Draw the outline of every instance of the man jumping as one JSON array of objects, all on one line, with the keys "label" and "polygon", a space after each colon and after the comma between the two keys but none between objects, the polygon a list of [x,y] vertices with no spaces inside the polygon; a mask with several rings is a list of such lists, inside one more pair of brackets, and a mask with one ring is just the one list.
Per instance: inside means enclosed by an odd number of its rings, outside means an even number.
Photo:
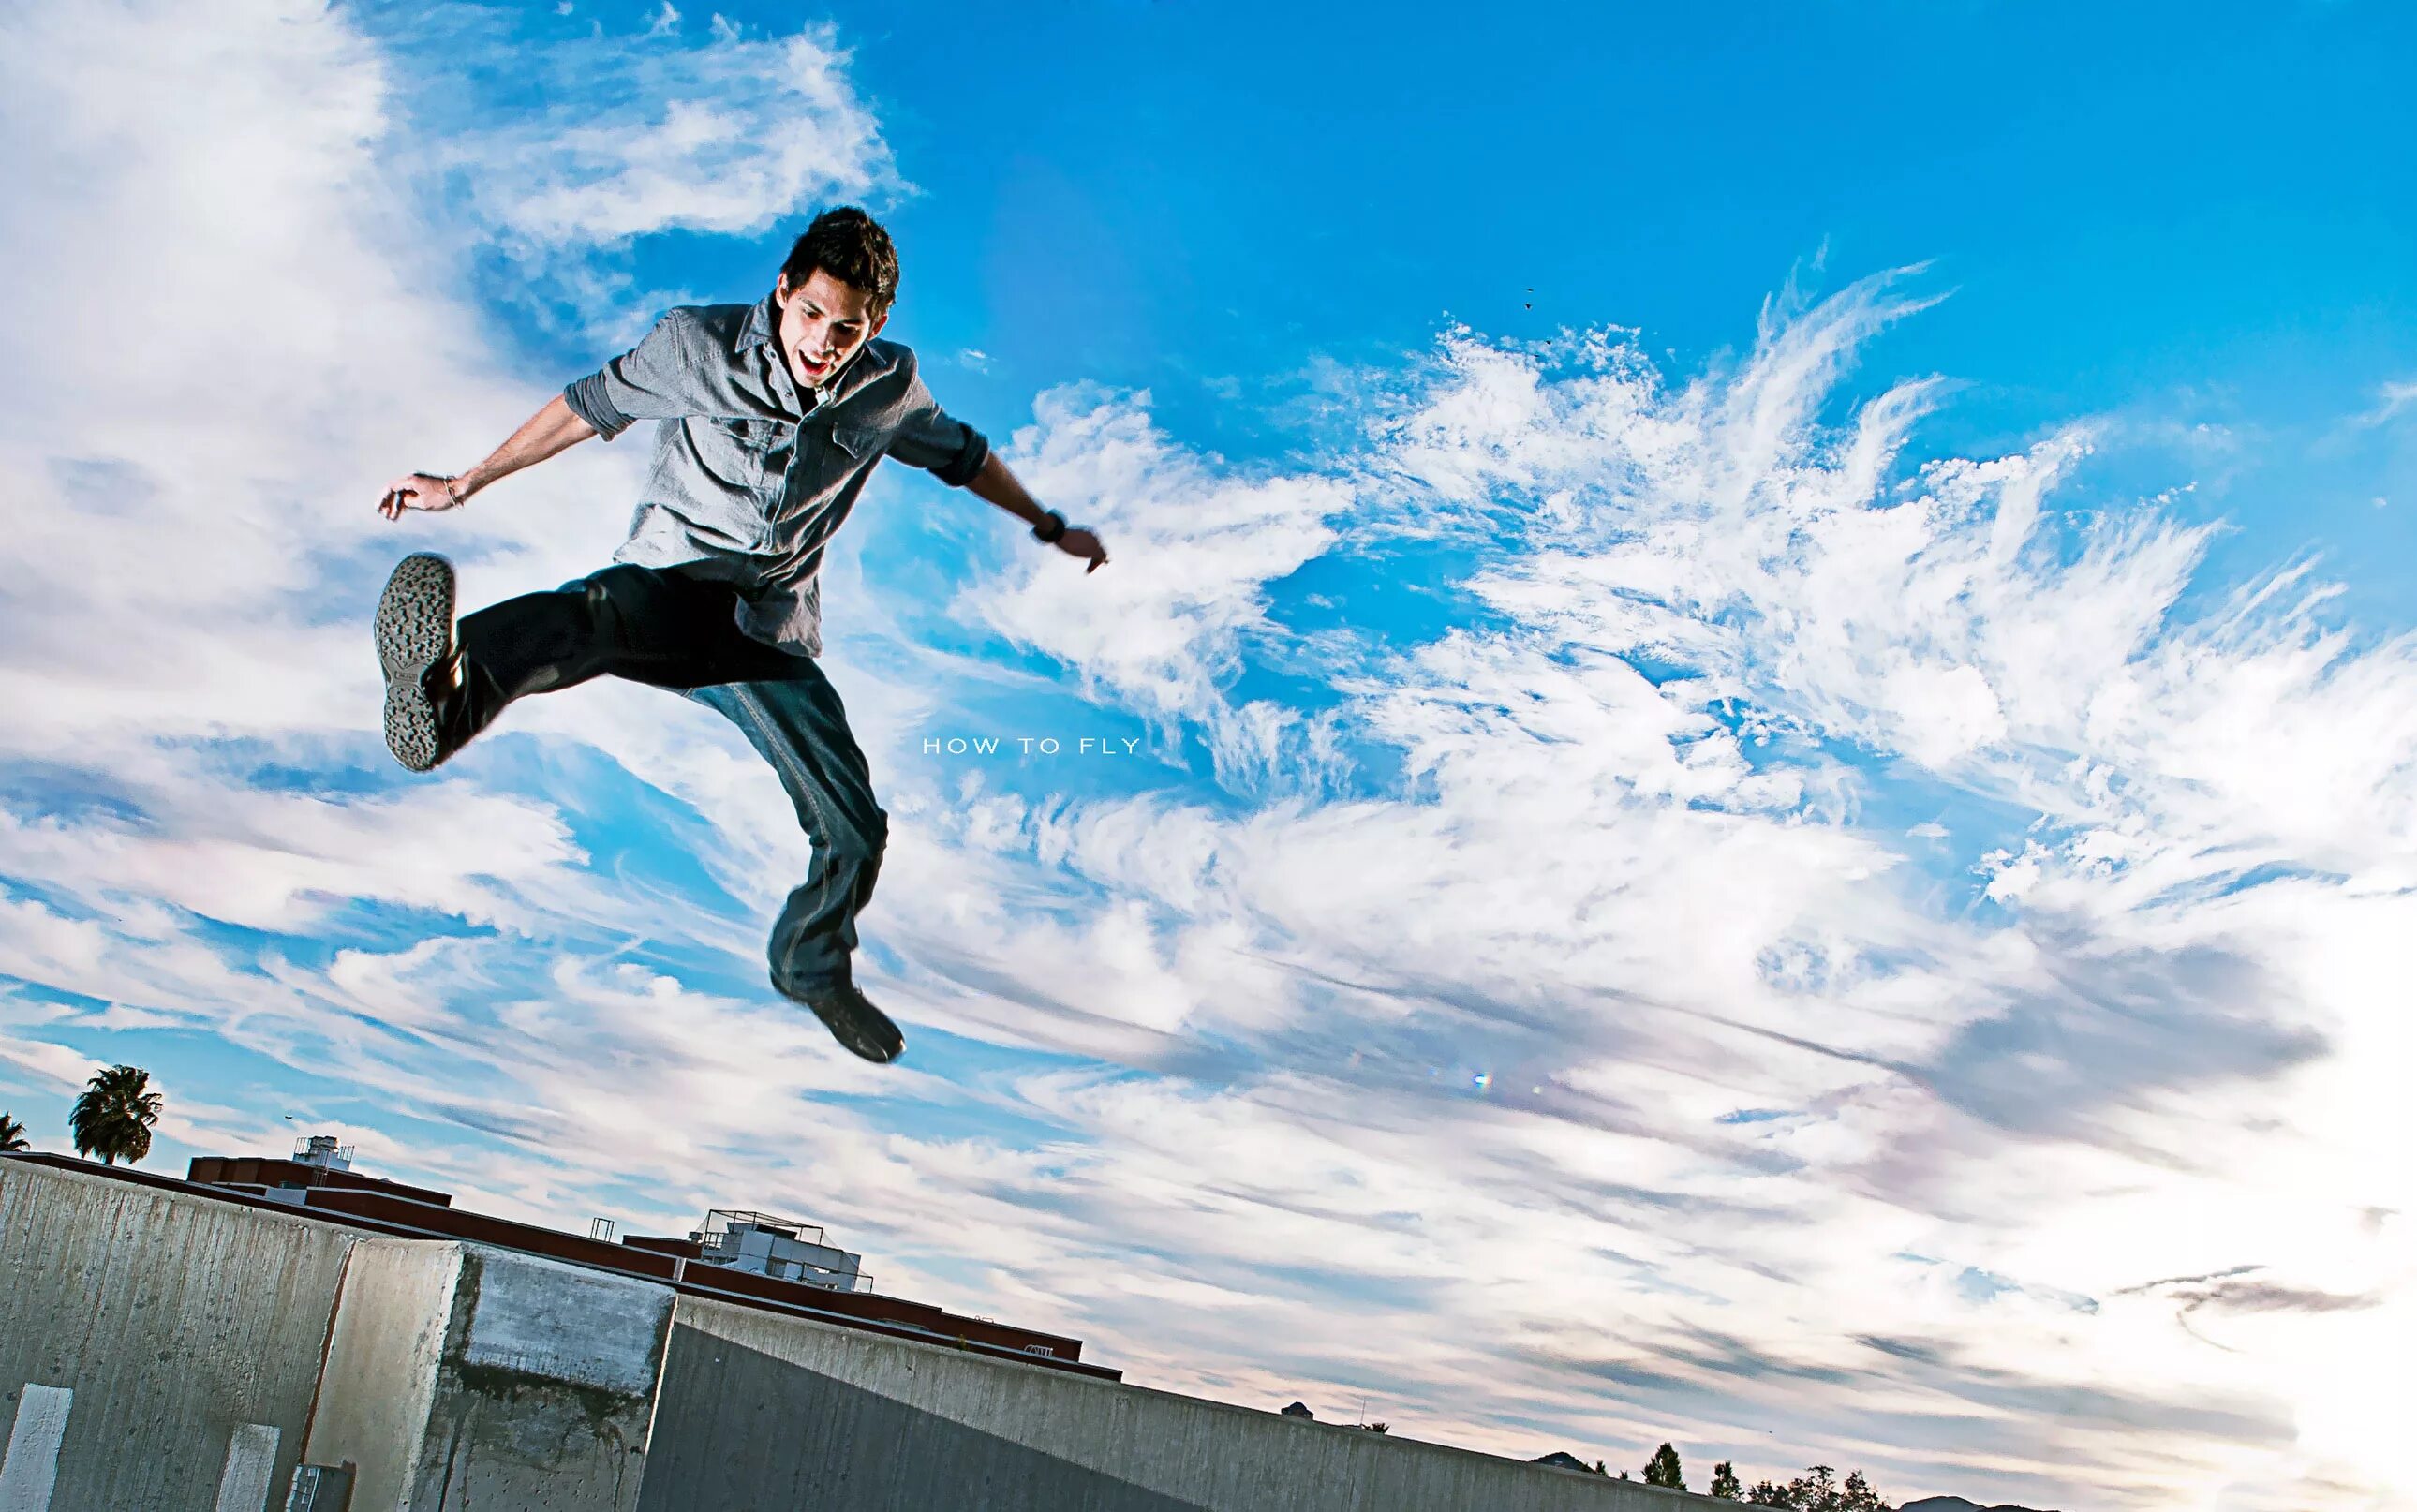
[{"label": "man jumping", "polygon": [[877,339],[895,297],[900,269],[890,237],[860,208],[823,213],[795,243],[770,294],[757,303],[674,308],[632,350],[569,386],[478,466],[459,475],[410,473],[388,486],[379,512],[453,510],[494,481],[598,435],[610,440],[639,420],[658,420],[651,473],[615,565],[551,592],[531,593],[454,620],[455,573],[441,556],[410,555],[392,573],[375,615],[388,748],[407,769],[428,771],[450,756],[515,698],[611,675],[681,692],[731,718],[779,774],[813,847],[813,860],[772,930],[768,952],[773,986],[815,1013],[845,1048],[872,1061],[890,1061],[904,1049],[901,1031],[854,985],[848,964],[886,845],[887,822],[838,695],[820,667],[818,573],[825,550],[884,454],[926,469],[1030,524],[1037,538],[1097,568],[1108,559],[1098,537],[1039,507],[980,434],[942,411],[920,379],[911,349]]}]

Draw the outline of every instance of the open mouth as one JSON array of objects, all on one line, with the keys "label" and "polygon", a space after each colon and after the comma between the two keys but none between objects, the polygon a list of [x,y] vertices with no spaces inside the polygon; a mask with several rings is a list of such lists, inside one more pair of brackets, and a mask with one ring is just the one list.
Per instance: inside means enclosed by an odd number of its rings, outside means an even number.
[{"label": "open mouth", "polygon": [[827,374],[830,367],[828,361],[819,361],[799,354],[797,359],[799,369],[810,378],[819,378]]}]

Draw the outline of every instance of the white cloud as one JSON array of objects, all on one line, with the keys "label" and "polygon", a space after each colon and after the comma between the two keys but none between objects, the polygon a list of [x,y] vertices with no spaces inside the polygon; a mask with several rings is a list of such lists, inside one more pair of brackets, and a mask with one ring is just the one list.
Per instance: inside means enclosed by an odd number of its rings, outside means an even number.
[{"label": "white cloud", "polygon": [[1061,554],[1017,557],[1005,575],[978,583],[958,599],[957,613],[1063,660],[1085,680],[1155,724],[1163,743],[1184,720],[1207,725],[1221,772],[1265,781],[1311,750],[1312,727],[1292,712],[1268,704],[1234,709],[1222,693],[1255,640],[1284,638],[1268,618],[1264,586],[1329,549],[1337,538],[1330,521],[1352,503],[1347,483],[1328,478],[1224,475],[1175,446],[1148,418],[1148,395],[1119,396],[1079,386],[1041,396],[1035,426],[1017,432],[1009,452],[1021,477],[1072,522],[1097,529],[1108,544],[1109,564],[1079,576]]},{"label": "white cloud", "polygon": [[[1343,710],[1341,724],[1402,751],[1434,801],[1278,806],[1241,822],[1134,823],[1135,803],[1080,803],[1031,823],[1035,857],[1180,910],[1163,925],[1163,956],[1192,929],[1240,927],[1239,943],[1289,961],[1297,983],[1271,1034],[1281,1056],[1352,1046],[1357,1118],[1382,1105],[1396,1055],[1597,1099],[1582,1118],[1671,1138],[1710,1122],[1723,1100],[1813,1110],[1761,1127],[1789,1218],[1723,1223],[1733,1252],[1777,1221],[1786,1238],[1761,1262],[1863,1292],[1891,1239],[1944,1224],[1970,1263],[2047,1293],[2101,1294],[2131,1273],[2164,1268],[2186,1231],[2192,1255],[2288,1252],[2296,1275],[2332,1267],[2343,1220],[2408,1185],[2394,1098],[2361,1077],[2405,1076],[2410,1057],[2390,1027],[2403,924],[2351,896],[2397,896],[2409,849],[2416,670],[2404,639],[2361,640],[2328,626],[2301,569],[2247,586],[2201,617],[2180,617],[2206,537],[2144,506],[2066,524],[2043,507],[2087,452],[2087,437],[2055,437],[2025,455],[1922,468],[1900,489],[1891,466],[1924,399],[1921,385],[1867,404],[1848,429],[1826,437],[1808,421],[1845,353],[1880,320],[1904,312],[1864,285],[1775,327],[1729,381],[1675,391],[1607,344],[1550,378],[1533,352],[1450,336],[1352,476],[1385,480],[1384,537],[1465,528],[1485,542],[1466,585],[1513,628],[1455,632],[1399,657]],[[2045,1404],[2073,1369],[2114,1371],[2199,1432],[2210,1487],[2272,1464],[2291,1412],[2275,1396],[2280,1356],[2212,1365],[2179,1329],[2152,1348],[2114,1321],[1984,1333],[1968,1303],[1895,1325],[1960,1340],[1953,1377],[1966,1400]],[[1871,776],[1841,779],[1806,740],[1818,735],[2012,803],[2038,818],[1986,885],[2011,924],[1955,924],[1923,905],[1883,838],[1801,820],[1851,814]],[[2301,1403],[2298,1432],[2320,1454],[2348,1455],[2367,1419],[2305,1356],[2281,1389]],[[2406,1326],[2406,1244],[2354,1241],[2355,1271],[2393,1297],[2369,1326]],[[1193,1031],[1271,1032],[1228,990],[1183,994]],[[1726,1085],[1683,1112],[1640,1094],[1684,1067],[1721,1066]],[[1844,1182],[1900,1215],[1808,1215],[1798,1205]],[[2227,891],[2263,867],[2315,868],[2367,880]],[[1487,1299],[1437,1307],[1443,1317],[1490,1315],[1495,1337],[1545,1325]],[[1874,1360],[1815,1329],[1797,1356],[1852,1373]],[[1126,646],[1104,634],[1060,634],[1052,649],[1125,665]],[[2090,1200],[2181,1162],[2163,1202]],[[2156,1473],[2110,1431],[2109,1489]],[[1212,473],[1165,517],[1224,519]],[[1722,1151],[1721,1192],[1753,1187],[1745,1146]],[[1648,683],[1617,656],[1677,662],[1692,676]],[[1337,1234],[1276,1236],[1269,1248],[1343,1254]],[[2295,1110],[2251,1140],[2235,1122],[2281,1099]],[[1014,936],[955,942],[965,958],[1013,957]],[[1637,1185],[1674,1196],[1671,1173],[1614,1162]],[[1165,623],[1218,632],[1165,597]],[[1227,558],[1246,583],[1290,568]],[[1537,1314],[1581,1305],[1547,1287]]]},{"label": "white cloud", "polygon": [[489,113],[418,112],[424,129],[440,133],[462,122],[437,160],[445,172],[465,176],[482,216],[528,248],[560,254],[669,230],[752,235],[829,199],[905,193],[876,120],[848,78],[849,56],[828,26],[752,38],[717,17],[707,40],[693,46],[679,40],[679,14],[666,4],[645,35],[553,39],[530,56],[557,103],[501,124]]},{"label": "white cloud", "polygon": [[2417,404],[2417,380],[2388,381],[2379,388],[2376,405],[2359,418],[2358,424],[2370,427],[2384,424],[2393,420],[2411,404]]}]

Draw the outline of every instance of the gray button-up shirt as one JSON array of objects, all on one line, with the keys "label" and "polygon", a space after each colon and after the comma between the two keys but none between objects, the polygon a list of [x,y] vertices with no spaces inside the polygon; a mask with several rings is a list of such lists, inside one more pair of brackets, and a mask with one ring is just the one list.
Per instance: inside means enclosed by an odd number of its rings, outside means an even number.
[{"label": "gray button-up shirt", "polygon": [[918,376],[914,353],[902,344],[872,339],[822,388],[800,396],[778,345],[778,308],[770,295],[755,304],[679,307],[667,312],[637,347],[569,386],[564,396],[570,407],[609,441],[639,420],[659,420],[651,474],[617,560],[653,567],[676,567],[735,584],[740,590],[739,626],[752,637],[807,655],[821,654],[818,572],[826,543],[845,520],[875,465],[887,453],[961,487],[979,473],[990,452],[985,436],[942,411]]}]

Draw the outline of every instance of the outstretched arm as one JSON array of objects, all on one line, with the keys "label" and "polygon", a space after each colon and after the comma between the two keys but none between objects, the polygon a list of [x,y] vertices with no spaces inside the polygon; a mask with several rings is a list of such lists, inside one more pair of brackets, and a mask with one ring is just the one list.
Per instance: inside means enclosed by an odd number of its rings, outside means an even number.
[{"label": "outstretched arm", "polygon": [[[1037,526],[1047,512],[1031,496],[995,451],[986,457],[980,470],[965,485],[977,496],[1015,516],[1028,526]],[[1107,562],[1106,552],[1095,534],[1088,530],[1069,527],[1056,540],[1054,544],[1070,555],[1088,560],[1087,573]]]},{"label": "outstretched arm", "polygon": [[600,433],[570,408],[562,396],[557,394],[483,460],[463,474],[448,476],[415,472],[395,480],[387,489],[378,507],[387,519],[397,520],[404,510],[442,511],[457,507],[479,489],[511,473],[545,460]]}]

